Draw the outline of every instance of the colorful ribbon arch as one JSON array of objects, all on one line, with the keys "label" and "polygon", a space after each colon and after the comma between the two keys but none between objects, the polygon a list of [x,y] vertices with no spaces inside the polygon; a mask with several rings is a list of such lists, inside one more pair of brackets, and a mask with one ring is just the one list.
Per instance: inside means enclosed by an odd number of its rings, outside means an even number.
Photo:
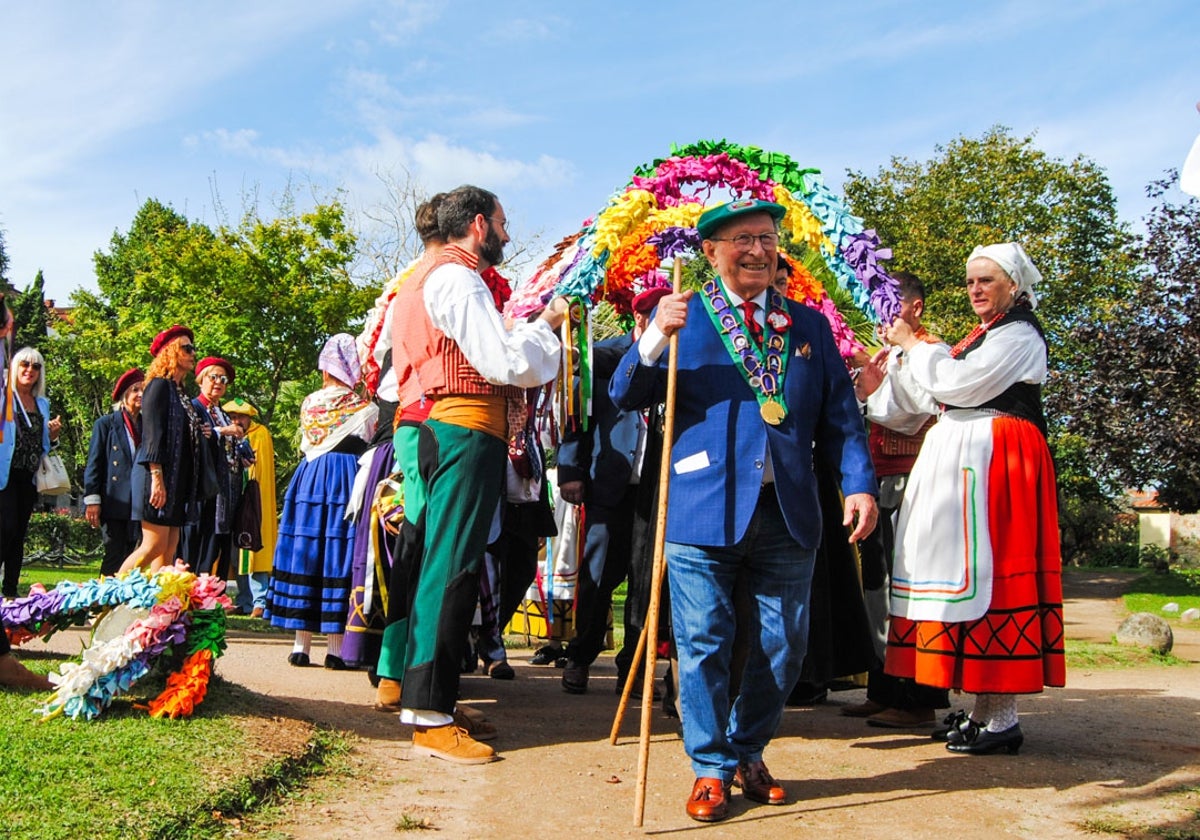
[{"label": "colorful ribbon arch", "polygon": [[[879,262],[891,258],[891,251],[880,247],[879,239],[825,185],[818,170],[801,167],[787,155],[720,140],[673,147],[669,156],[638,168],[625,188],[611,197],[605,207],[577,233],[564,239],[513,297],[506,311],[519,318],[541,307],[553,295],[562,294],[594,304],[605,299],[620,313],[628,313],[633,295],[665,280],[659,268],[677,255],[694,256],[700,252],[696,221],[707,208],[734,198],[760,198],[784,205],[782,252],[793,268],[788,295],[822,312],[829,321],[842,354],[848,358],[864,347],[860,339],[862,323],[890,322],[900,310],[896,284]],[[848,322],[848,315],[859,327],[859,336]]]}]

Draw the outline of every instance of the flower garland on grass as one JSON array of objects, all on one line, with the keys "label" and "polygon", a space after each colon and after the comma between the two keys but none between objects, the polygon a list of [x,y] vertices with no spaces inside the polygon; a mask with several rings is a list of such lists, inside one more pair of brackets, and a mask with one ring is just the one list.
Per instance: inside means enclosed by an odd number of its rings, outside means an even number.
[{"label": "flower garland on grass", "polygon": [[225,650],[225,607],[230,605],[223,580],[206,574],[197,576],[180,567],[163,569],[148,577],[136,570],[120,578],[100,578],[77,583],[63,580],[52,591],[36,584],[28,596],[0,604],[0,618],[12,644],[18,645],[38,635],[46,639],[65,627],[84,624],[89,617],[101,618],[119,605],[147,613],[131,622],[119,637],[94,642],[85,649],[79,662],[64,663],[57,674],[48,675],[57,689],[37,711],[46,719],[60,715],[92,720],[143,677],[163,655],[180,649],[187,654],[179,670],[168,677],[166,689],[145,707],[153,717],[188,717],[205,697],[214,659]]},{"label": "flower garland on grass", "polygon": [[604,299],[625,315],[633,296],[648,286],[647,278],[669,259],[700,253],[700,238],[694,227],[705,209],[732,198],[756,198],[777,202],[786,208],[780,227],[786,238],[780,250],[793,269],[788,295],[825,314],[843,356],[852,356],[864,347],[826,291],[833,284],[845,290],[856,309],[871,322],[891,323],[900,310],[896,283],[879,263],[891,257],[891,251],[880,247],[879,239],[825,186],[818,169],[802,168],[787,155],[720,140],[672,147],[670,156],[638,168],[627,187],[610,198],[606,207],[576,234],[564,240],[511,299],[506,313],[519,319],[544,306],[552,295],[564,295],[594,303]]}]

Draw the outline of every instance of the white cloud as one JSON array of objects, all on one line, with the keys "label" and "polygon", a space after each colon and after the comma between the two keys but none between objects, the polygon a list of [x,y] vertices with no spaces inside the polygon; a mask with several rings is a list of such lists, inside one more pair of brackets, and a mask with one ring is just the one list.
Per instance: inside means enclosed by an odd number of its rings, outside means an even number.
[{"label": "white cloud", "polygon": [[370,22],[370,28],[384,44],[395,46],[405,42],[439,20],[442,14],[444,4],[435,0],[392,0],[384,10],[377,12]]},{"label": "white cloud", "polygon": [[493,36],[499,40],[523,42],[550,40],[569,25],[561,17],[549,16],[535,19],[531,18],[518,18],[505,20],[499,23],[492,32]]},{"label": "white cloud", "polygon": [[320,26],[351,8],[351,4],[296,4],[278,0],[271,2],[149,6],[141,3],[78,4],[21,6],[6,9],[0,45],[0,157],[7,163],[0,173],[0,191],[67,171],[131,133],[189,107],[197,94],[217,80],[232,76],[281,46],[296,33]]}]

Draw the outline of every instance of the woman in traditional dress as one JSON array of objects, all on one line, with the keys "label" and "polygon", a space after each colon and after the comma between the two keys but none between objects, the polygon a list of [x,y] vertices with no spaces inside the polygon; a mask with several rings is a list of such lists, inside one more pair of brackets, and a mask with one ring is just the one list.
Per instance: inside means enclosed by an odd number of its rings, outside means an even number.
[{"label": "woman in traditional dress", "polygon": [[1006,243],[975,248],[967,263],[967,292],[980,324],[952,349],[921,341],[906,322],[897,319],[887,332],[888,340],[905,351],[904,374],[891,385],[932,413],[942,406],[945,414],[928,434],[914,466],[898,522],[886,672],[924,684],[975,693],[974,711],[947,720],[947,749],[978,755],[1004,750],[1016,754],[1024,740],[1017,716],[1017,696],[1065,684],[1060,558],[1054,469],[1047,445],[1040,390],[1047,373],[1047,345],[1034,311],[1040,274],[1018,243]]},{"label": "woman in traditional dress", "polygon": [[142,542],[126,559],[119,571],[126,572],[148,564],[151,572],[175,562],[182,526],[197,516],[200,476],[200,442],[204,435],[203,424],[183,386],[183,379],[195,368],[196,356],[193,333],[187,326],[175,325],[156,336],[149,347],[154,359],[147,371],[142,400],[142,432],[132,476],[133,516],[142,522]]},{"label": "woman in traditional dress", "polygon": [[50,416],[49,403],[45,396],[44,359],[38,350],[26,346],[16,353],[11,363],[6,400],[0,402],[5,418],[0,443],[0,564],[3,568],[2,593],[4,598],[16,598],[28,527],[38,495],[35,478],[43,457],[57,441],[61,430],[60,418]]},{"label": "woman in traditional dress", "polygon": [[288,662],[299,667],[308,666],[313,632],[327,633],[326,669],[346,670],[341,649],[349,602],[354,539],[353,524],[345,518],[360,457],[374,433],[379,408],[352,390],[359,382],[361,369],[353,337],[343,333],[331,337],[321,352],[318,366],[323,375],[323,388],[307,396],[301,405],[301,452],[306,456],[295,472],[286,491],[267,599],[266,617],[276,626],[297,631]]}]

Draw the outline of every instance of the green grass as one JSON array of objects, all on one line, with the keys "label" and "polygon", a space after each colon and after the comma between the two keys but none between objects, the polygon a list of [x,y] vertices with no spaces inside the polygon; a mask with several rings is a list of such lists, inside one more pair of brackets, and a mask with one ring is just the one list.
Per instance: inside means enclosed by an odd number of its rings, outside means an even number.
[{"label": "green grass", "polygon": [[1115,643],[1102,644],[1068,639],[1065,644],[1065,650],[1068,669],[1102,670],[1150,665],[1173,666],[1190,664],[1170,654],[1158,654],[1146,648],[1129,645],[1119,645]]},{"label": "green grass", "polygon": [[[347,748],[347,738],[296,722],[287,745],[270,735],[278,730],[267,699],[214,676],[205,701],[192,718],[174,721],[153,719],[132,704],[154,697],[163,686],[163,676],[148,675],[134,687],[134,698],[119,698],[98,720],[87,722],[60,718],[43,721],[33,711],[46,695],[22,690],[0,690],[0,835],[9,840],[67,840],[71,838],[222,838],[236,834],[239,816],[269,807]],[[85,580],[99,574],[98,563],[82,566],[31,565],[22,569],[21,595],[36,581],[51,588],[61,580]],[[72,658],[30,642],[18,651],[18,656],[29,669],[46,674]],[[231,621],[232,629],[254,632],[277,632],[264,621],[238,616]]]},{"label": "green grass", "polygon": [[61,567],[52,564],[36,563],[26,563],[22,568],[18,591],[21,596],[27,594],[29,587],[34,583],[43,583],[47,589],[52,589],[59,581],[68,580],[75,582],[80,582],[99,576],[100,562],[95,562],[81,565],[65,565]]},{"label": "green grass", "polygon": [[[340,748],[337,736],[315,732],[302,756],[265,755],[260,742],[245,735],[263,727],[263,698],[215,677],[204,705],[193,718],[177,721],[152,719],[123,697],[95,721],[41,720],[32,712],[41,695],[23,691],[0,691],[0,757],[0,820],[6,838],[53,840],[76,838],[224,837],[226,817],[256,807]],[[31,649],[21,657],[27,666],[42,673],[54,669],[65,657]],[[160,686],[148,678],[136,687],[144,699]]]},{"label": "green grass", "polygon": [[[1175,618],[1184,611],[1190,608],[1200,608],[1200,569],[1173,569],[1168,574],[1148,573],[1137,578],[1131,585],[1124,597],[1125,606],[1132,612],[1149,612],[1170,619]],[[1175,614],[1163,613],[1161,607],[1170,602],[1179,603],[1180,612]]]}]

